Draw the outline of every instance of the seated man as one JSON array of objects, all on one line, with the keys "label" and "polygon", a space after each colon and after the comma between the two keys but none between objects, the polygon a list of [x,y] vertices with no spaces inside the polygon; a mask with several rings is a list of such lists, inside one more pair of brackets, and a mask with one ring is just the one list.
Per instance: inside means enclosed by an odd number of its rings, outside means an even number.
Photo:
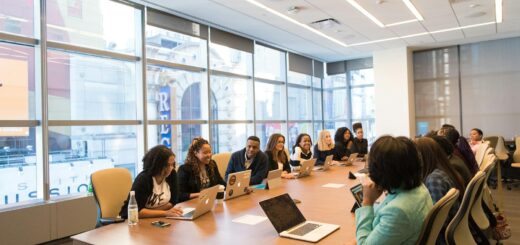
[{"label": "seated man", "polygon": [[260,184],[267,175],[268,171],[268,158],[264,153],[260,151],[260,139],[255,136],[250,136],[247,140],[246,147],[243,149],[233,153],[228,164],[225,176],[226,182],[228,178],[228,175],[232,173],[239,172],[247,170],[252,170],[252,175],[250,181],[250,185]]}]

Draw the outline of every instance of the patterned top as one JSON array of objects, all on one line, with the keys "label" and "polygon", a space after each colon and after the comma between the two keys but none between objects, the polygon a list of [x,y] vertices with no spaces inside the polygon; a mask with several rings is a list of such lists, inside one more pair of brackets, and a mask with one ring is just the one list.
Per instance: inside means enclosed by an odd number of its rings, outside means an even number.
[{"label": "patterned top", "polygon": [[455,185],[453,181],[445,172],[439,169],[435,169],[434,171],[427,176],[425,180],[425,184],[431,195],[433,203],[434,204],[444,196],[451,188],[455,187]]}]

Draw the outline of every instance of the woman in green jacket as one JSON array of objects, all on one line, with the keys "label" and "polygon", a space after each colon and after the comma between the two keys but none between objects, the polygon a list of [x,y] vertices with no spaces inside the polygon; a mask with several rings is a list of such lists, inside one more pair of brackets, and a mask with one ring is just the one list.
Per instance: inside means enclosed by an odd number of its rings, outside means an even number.
[{"label": "woman in green jacket", "polygon": [[[366,181],[363,186],[363,206],[356,210],[356,237],[358,245],[367,244],[415,244],[419,236],[424,219],[432,207],[432,200],[426,187],[422,184],[421,171],[421,160],[415,145],[411,140],[403,137],[382,136],[372,145],[369,159],[369,174],[371,181]],[[387,195],[381,204],[374,206],[375,202],[385,191]]]}]

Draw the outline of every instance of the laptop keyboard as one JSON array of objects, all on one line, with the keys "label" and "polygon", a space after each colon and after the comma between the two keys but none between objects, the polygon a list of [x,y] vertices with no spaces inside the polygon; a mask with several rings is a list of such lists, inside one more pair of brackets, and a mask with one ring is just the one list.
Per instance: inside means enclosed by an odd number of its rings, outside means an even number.
[{"label": "laptop keyboard", "polygon": [[186,213],[182,213],[184,214],[181,216],[186,217],[191,217],[193,214],[195,210],[193,210]]},{"label": "laptop keyboard", "polygon": [[302,226],[288,233],[290,234],[299,236],[303,236],[321,226],[322,225],[311,223],[307,223]]}]

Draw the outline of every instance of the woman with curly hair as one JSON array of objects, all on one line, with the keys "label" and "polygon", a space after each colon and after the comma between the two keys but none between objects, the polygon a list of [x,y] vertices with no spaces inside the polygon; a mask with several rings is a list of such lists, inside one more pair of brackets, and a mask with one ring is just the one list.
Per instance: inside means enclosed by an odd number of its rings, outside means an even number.
[{"label": "woman with curly hair", "polygon": [[219,184],[224,185],[226,184],[219,173],[217,165],[215,161],[211,159],[212,154],[211,150],[211,146],[207,140],[200,138],[194,138],[189,148],[186,159],[183,165],[179,167],[178,173],[179,185],[179,189],[181,193],[188,193],[191,198],[198,197],[200,191],[202,190]]}]

